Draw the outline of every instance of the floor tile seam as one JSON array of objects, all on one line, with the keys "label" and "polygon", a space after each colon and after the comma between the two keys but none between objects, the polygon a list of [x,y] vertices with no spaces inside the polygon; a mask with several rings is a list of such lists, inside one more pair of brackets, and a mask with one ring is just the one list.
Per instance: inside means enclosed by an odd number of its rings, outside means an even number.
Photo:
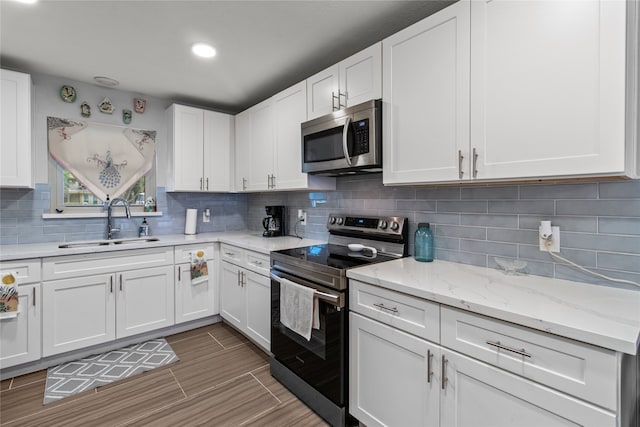
[{"label": "floor tile seam", "polygon": [[246,341],[239,343],[229,347],[224,348],[227,350],[234,349],[244,345],[253,344],[249,341]]},{"label": "floor tile seam", "polygon": [[197,397],[205,393],[209,392],[226,385],[230,384],[230,383],[243,377],[251,375],[249,372],[244,372],[244,373],[220,383],[214,385],[205,389],[199,391],[190,396],[188,396],[188,398],[192,398]]},{"label": "floor tile seam", "polygon": [[181,342],[186,340],[195,338],[206,335],[209,335],[209,331],[205,332],[204,332],[190,336],[174,340],[169,341],[166,337],[164,338],[167,342],[170,345]]},{"label": "floor tile seam", "polygon": [[267,386],[263,383],[251,372],[249,374],[268,392],[275,398],[278,403],[282,403],[282,402]]},{"label": "floor tile seam", "polygon": [[191,399],[191,397],[186,396],[175,401],[162,406],[137,415],[114,426],[115,427],[122,427],[143,419],[147,417],[170,408],[173,406],[181,403]]},{"label": "floor tile seam", "polygon": [[239,424],[239,426],[243,426],[255,421],[256,420],[270,412],[276,409],[282,403],[279,403],[253,416]]},{"label": "floor tile seam", "polygon": [[217,343],[225,350],[226,348],[221,342],[212,335],[210,331],[206,333]]},{"label": "floor tile seam", "polygon": [[174,379],[174,380],[182,392],[185,398],[187,397],[187,395],[179,381],[175,374],[171,368],[169,368],[169,371]]},{"label": "floor tile seam", "polygon": [[5,390],[0,391],[0,394],[19,389],[26,386],[35,384],[41,382],[45,382],[47,378],[45,378],[27,383],[15,386],[14,388],[13,383],[13,377],[9,388]]}]

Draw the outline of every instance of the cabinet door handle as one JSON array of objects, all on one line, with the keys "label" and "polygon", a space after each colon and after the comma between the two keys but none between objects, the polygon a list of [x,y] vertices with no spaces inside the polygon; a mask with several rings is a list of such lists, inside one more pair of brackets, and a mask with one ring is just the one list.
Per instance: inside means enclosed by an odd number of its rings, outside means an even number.
[{"label": "cabinet door handle", "polygon": [[432,362],[433,354],[428,349],[427,358],[427,382],[430,383],[431,383],[432,375]]},{"label": "cabinet door handle", "polygon": [[[347,93],[341,93],[339,90],[338,95],[338,104],[339,108],[338,109],[344,108],[346,107]],[[344,97],[345,101],[345,102],[343,105],[340,101],[340,97]]]},{"label": "cabinet door handle", "polygon": [[241,283],[240,274],[241,276],[241,272],[239,269],[237,272],[237,284],[239,287]]},{"label": "cabinet door handle", "polygon": [[532,355],[526,352],[524,348],[519,350],[506,346],[502,345],[499,340],[494,342],[492,341],[486,341],[486,344],[496,347],[500,349],[515,353],[526,357],[530,358],[533,356]]},{"label": "cabinet door handle", "polygon": [[206,189],[208,192],[209,188],[209,179],[207,176],[206,181]]},{"label": "cabinet door handle", "polygon": [[386,307],[384,304],[380,303],[374,303],[373,305],[381,309],[389,311],[395,314],[396,314],[399,312],[397,308],[398,307]]},{"label": "cabinet door handle", "polygon": [[180,283],[181,279],[181,268],[179,265],[178,270],[178,280]]},{"label": "cabinet door handle", "polygon": [[331,93],[332,99],[332,111],[335,111],[339,109],[340,108],[336,108],[335,104],[335,100],[338,99],[338,104],[339,102],[339,96],[335,96],[335,94],[332,90],[332,95]]},{"label": "cabinet door handle", "polygon": [[113,276],[110,276],[110,293],[113,293]]},{"label": "cabinet door handle", "polygon": [[459,175],[459,179],[463,179],[464,172],[463,169],[463,161],[464,157],[461,150],[459,150],[458,153],[458,159]]},{"label": "cabinet door handle", "polygon": [[124,275],[120,274],[120,291],[124,290],[123,289],[123,276]]},{"label": "cabinet door handle", "polygon": [[245,190],[246,190],[246,185],[247,179],[243,177],[242,180],[242,189]]},{"label": "cabinet door handle", "polygon": [[446,389],[446,385],[448,380],[446,376],[446,367],[447,361],[445,355],[442,355],[442,366],[441,371],[442,385],[441,387],[443,391],[444,390]]},{"label": "cabinet door handle", "polygon": [[274,175],[272,175],[272,187],[270,188],[275,189],[276,187],[276,180],[275,182],[276,176]]},{"label": "cabinet door handle", "polygon": [[473,163],[472,167],[473,171],[473,178],[477,178],[477,172],[478,174],[477,167],[477,163],[478,155],[476,149],[477,148],[473,148]]},{"label": "cabinet door handle", "polygon": [[203,190],[203,179],[201,176],[200,181],[200,190]]},{"label": "cabinet door handle", "polygon": [[241,272],[241,283],[240,281],[241,287],[244,287],[245,283],[245,273],[243,272]]},{"label": "cabinet door handle", "polygon": [[33,305],[35,308],[36,304],[36,289],[35,286],[32,290],[32,297]]}]

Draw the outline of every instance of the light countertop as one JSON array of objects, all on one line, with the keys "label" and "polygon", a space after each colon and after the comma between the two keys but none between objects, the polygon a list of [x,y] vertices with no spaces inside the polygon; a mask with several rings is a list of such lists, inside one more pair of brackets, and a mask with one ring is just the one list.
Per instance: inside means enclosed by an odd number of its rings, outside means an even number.
[{"label": "light countertop", "polygon": [[396,291],[558,335],[633,355],[637,353],[640,335],[640,290],[627,290],[530,275],[507,275],[502,271],[437,260],[430,263],[417,262],[411,257],[352,269],[347,272],[347,277]]},{"label": "light countertop", "polygon": [[151,242],[138,242],[119,245],[59,248],[58,245],[65,242],[12,245],[6,245],[0,246],[0,261],[7,261],[34,258],[40,258],[80,254],[101,253],[106,252],[183,245],[218,242],[225,243],[266,254],[272,251],[308,246],[323,243],[319,241],[288,236],[264,238],[259,232],[251,231],[231,232],[205,233],[193,235],[165,235],[149,236],[160,240]]}]

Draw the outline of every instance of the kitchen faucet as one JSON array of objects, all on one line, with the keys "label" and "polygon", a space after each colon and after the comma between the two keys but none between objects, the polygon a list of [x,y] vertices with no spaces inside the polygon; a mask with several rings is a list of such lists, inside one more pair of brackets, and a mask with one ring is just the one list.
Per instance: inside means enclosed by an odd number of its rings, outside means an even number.
[{"label": "kitchen faucet", "polygon": [[114,232],[118,232],[121,230],[118,228],[113,228],[112,223],[112,206],[118,202],[123,202],[120,204],[124,205],[126,216],[127,218],[131,218],[130,209],[128,202],[122,198],[113,198],[107,205],[107,229],[106,233],[107,235],[107,239],[112,239],[112,235]]}]

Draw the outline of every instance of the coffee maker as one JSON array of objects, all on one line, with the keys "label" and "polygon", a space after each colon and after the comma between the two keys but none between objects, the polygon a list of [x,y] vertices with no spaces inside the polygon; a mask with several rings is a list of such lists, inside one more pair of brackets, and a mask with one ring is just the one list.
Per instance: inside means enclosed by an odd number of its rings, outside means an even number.
[{"label": "coffee maker", "polygon": [[285,223],[286,225],[285,216],[285,206],[265,206],[265,211],[267,216],[263,220],[263,225],[264,229],[263,236],[266,237],[270,237],[285,236]]}]

